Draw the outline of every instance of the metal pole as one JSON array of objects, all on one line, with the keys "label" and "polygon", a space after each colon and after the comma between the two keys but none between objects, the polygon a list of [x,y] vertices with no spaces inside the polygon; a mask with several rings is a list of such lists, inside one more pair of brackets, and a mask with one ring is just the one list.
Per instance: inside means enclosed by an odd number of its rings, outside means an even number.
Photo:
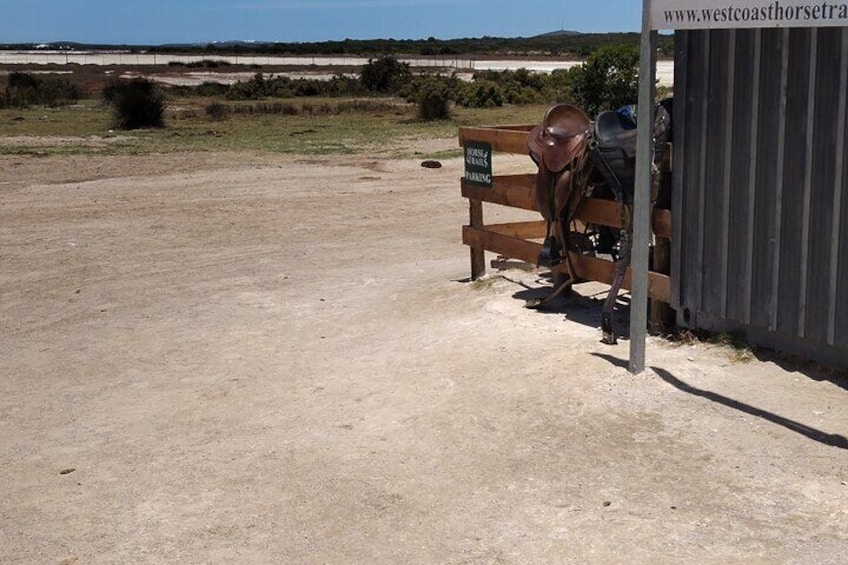
[{"label": "metal pole", "polygon": [[631,266],[632,272],[630,327],[630,348],[629,371],[635,375],[644,371],[647,327],[648,279],[648,264],[651,229],[650,222],[651,207],[650,196],[651,180],[653,113],[656,67],[656,54],[657,34],[651,28],[651,0],[643,0],[643,12],[640,59],[638,113],[638,130],[636,171],[636,184],[633,214],[633,236]]}]

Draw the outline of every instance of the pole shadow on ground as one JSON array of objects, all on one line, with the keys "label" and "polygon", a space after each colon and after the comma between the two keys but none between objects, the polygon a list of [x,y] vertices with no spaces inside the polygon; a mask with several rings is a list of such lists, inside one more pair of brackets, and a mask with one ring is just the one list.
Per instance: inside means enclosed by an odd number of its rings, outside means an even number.
[{"label": "pole shadow on ground", "polygon": [[[804,424],[747,404],[708,390],[697,388],[679,379],[667,370],[657,367],[650,367],[662,380],[681,391],[691,395],[700,397],[733,409],[784,427],[792,431],[822,444],[841,449],[848,449],[848,438],[839,434],[831,434]],[[594,352],[590,355],[603,359],[620,368],[627,368],[627,362],[607,354]]]}]

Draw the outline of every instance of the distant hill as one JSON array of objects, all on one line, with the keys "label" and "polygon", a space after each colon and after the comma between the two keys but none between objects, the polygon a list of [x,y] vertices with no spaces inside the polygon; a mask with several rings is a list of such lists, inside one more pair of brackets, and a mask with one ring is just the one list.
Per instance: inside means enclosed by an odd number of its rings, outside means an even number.
[{"label": "distant hill", "polygon": [[563,30],[558,30],[556,31],[550,32],[533,36],[533,38],[550,38],[566,36],[578,36],[583,34],[577,31]]}]

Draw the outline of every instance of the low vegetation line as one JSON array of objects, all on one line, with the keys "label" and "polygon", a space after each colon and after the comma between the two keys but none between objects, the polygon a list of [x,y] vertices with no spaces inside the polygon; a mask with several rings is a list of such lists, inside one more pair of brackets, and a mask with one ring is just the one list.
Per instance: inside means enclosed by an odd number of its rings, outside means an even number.
[{"label": "low vegetation line", "polygon": [[[122,144],[82,143],[73,148],[64,143],[54,151],[109,152],[244,149],[307,154],[325,154],[370,151],[404,152],[396,140],[412,137],[454,139],[460,125],[535,124],[552,103],[567,101],[582,107],[590,114],[633,103],[637,96],[638,52],[630,46],[613,46],[596,50],[582,66],[543,74],[526,70],[477,72],[469,82],[454,74],[413,74],[408,64],[386,55],[369,61],[357,76],[337,75],[328,80],[295,79],[256,72],[252,78],[231,85],[209,82],[193,87],[168,87],[146,78],[117,79],[105,74],[84,84],[75,83],[78,69],[58,78],[15,71],[6,76],[0,94],[0,153],[27,152],[21,145],[3,141],[3,137],[46,136],[98,138],[133,131]],[[223,64],[209,58],[196,66],[215,69]],[[38,153],[51,152],[51,143],[38,148]]]}]

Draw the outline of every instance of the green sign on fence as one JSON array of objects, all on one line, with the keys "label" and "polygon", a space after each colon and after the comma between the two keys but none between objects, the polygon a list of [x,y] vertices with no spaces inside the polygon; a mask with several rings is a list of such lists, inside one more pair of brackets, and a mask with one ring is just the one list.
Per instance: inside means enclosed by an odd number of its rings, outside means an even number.
[{"label": "green sign on fence", "polygon": [[465,180],[470,183],[477,185],[492,188],[492,151],[491,144],[479,142],[468,142],[465,147]]}]

